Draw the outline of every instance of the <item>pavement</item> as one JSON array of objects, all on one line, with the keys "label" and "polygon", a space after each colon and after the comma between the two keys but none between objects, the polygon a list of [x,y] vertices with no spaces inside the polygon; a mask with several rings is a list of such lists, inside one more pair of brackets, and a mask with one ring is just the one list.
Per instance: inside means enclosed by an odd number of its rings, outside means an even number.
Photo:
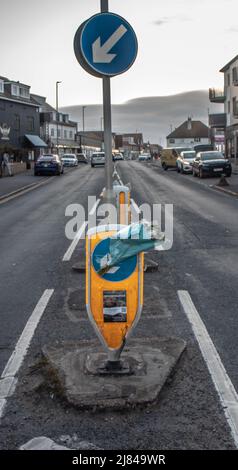
[{"label": "pavement", "polygon": [[[62,435],[76,436],[81,441],[86,441],[101,449],[119,449],[228,450],[237,448],[226,416],[227,411],[215,387],[207,361],[203,357],[191,323],[181,303],[179,294],[182,290],[188,292],[207,331],[234,389],[234,397],[238,390],[238,345],[237,341],[238,319],[235,308],[238,303],[238,281],[237,198],[215,190],[196,178],[170,171],[165,172],[146,163],[124,162],[116,164],[123,182],[132,183],[132,198],[139,204],[174,204],[174,242],[171,250],[163,252],[155,251],[150,254],[151,259],[158,264],[158,271],[145,273],[144,300],[143,312],[132,339],[138,343],[155,338],[180,337],[187,343],[187,347],[155,403],[124,411],[109,410],[105,411],[77,409],[59,394],[46,375],[42,352],[43,347],[56,347],[63,342],[81,345],[85,341],[95,340],[95,334],[85,311],[85,274],[72,269],[84,256],[86,242],[81,239],[67,257],[71,243],[65,236],[65,225],[71,219],[64,214],[71,204],[81,204],[88,213],[88,195],[100,196],[105,181],[104,168],[81,167],[58,178],[53,178],[45,186],[6,202],[0,206],[0,226],[1,258],[0,269],[1,285],[0,306],[1,318],[0,341],[0,375],[14,353],[19,354],[19,348],[15,350],[17,342],[32,315],[41,312],[39,323],[35,325],[32,338],[18,372],[15,391],[7,397],[0,427],[0,449],[17,449],[32,439],[43,435],[59,443]],[[77,227],[77,214],[72,211],[72,223]],[[41,296],[48,294],[48,301],[44,303]]]}]

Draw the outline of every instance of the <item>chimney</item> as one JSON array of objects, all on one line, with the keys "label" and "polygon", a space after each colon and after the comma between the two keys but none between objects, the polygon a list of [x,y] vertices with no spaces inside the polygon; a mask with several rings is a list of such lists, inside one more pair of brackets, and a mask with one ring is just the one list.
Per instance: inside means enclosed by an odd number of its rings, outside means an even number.
[{"label": "chimney", "polygon": [[190,117],[188,117],[187,125],[187,129],[190,130],[192,130],[192,118]]}]

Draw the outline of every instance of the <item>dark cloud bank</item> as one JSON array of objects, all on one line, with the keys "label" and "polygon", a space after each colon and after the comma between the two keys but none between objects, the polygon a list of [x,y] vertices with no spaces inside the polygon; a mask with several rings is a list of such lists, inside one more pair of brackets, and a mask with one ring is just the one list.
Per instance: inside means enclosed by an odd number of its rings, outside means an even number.
[{"label": "dark cloud bank", "polygon": [[[142,97],[128,101],[120,105],[112,105],[113,131],[117,133],[142,131],[145,139],[154,143],[165,142],[165,138],[170,131],[170,126],[176,127],[190,116],[197,120],[200,120],[207,124],[208,120],[208,109],[213,113],[222,112],[223,106],[217,104],[213,105],[209,102],[208,91],[203,90],[199,90],[168,96]],[[88,105],[85,111],[85,130],[99,130],[101,126],[102,105]],[[77,104],[61,108],[62,111],[69,113],[72,119],[78,121],[82,128],[82,105]]]}]

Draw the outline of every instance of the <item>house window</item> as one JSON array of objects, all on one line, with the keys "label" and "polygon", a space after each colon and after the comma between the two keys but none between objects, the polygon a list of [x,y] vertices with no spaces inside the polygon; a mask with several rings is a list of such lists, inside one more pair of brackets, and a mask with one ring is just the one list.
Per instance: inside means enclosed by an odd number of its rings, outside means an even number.
[{"label": "house window", "polygon": [[175,139],[169,139],[170,144],[171,143],[175,143]]},{"label": "house window", "polygon": [[238,82],[238,67],[234,67],[232,70],[232,78],[233,84],[237,84]]},{"label": "house window", "polygon": [[61,132],[59,128],[57,132],[58,137],[61,137]]},{"label": "house window", "polygon": [[67,139],[67,130],[64,130],[64,138]]},{"label": "house window", "polygon": [[4,93],[4,81],[2,80],[0,80],[0,93]]},{"label": "house window", "polygon": [[51,137],[55,137],[53,136],[55,135],[54,128],[51,128]]},{"label": "house window", "polygon": [[228,101],[228,114],[230,114],[230,101]]},{"label": "house window", "polygon": [[234,97],[232,101],[233,101],[233,114],[235,114],[236,106],[236,97]]},{"label": "house window", "polygon": [[11,87],[11,91],[12,95],[17,96],[19,95],[19,87],[15,85],[12,85]]},{"label": "house window", "polygon": [[19,88],[19,93],[21,97],[25,98],[29,98],[30,96],[28,88],[22,87]]},{"label": "house window", "polygon": [[27,117],[27,131],[28,131],[32,132],[34,129],[34,118],[32,117]]},{"label": "house window", "polygon": [[201,140],[201,138],[197,137],[195,137],[194,140],[196,142],[200,142]]},{"label": "house window", "polygon": [[229,88],[230,84],[230,75],[228,72],[227,77],[227,85]]},{"label": "house window", "polygon": [[19,131],[20,129],[20,116],[16,114],[15,116],[14,129],[14,130]]},{"label": "house window", "polygon": [[73,132],[71,131],[69,131],[69,138],[72,139],[73,137]]}]

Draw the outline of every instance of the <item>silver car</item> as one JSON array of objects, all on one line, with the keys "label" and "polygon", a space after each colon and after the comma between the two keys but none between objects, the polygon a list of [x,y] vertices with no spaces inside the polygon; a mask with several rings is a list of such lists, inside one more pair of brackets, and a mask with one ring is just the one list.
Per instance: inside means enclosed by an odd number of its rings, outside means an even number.
[{"label": "silver car", "polygon": [[61,158],[61,159],[63,163],[64,167],[73,167],[78,166],[78,162],[77,158],[75,154],[64,154]]},{"label": "silver car", "polygon": [[93,153],[91,159],[91,167],[99,166],[103,165],[104,167],[105,163],[105,153],[103,152],[96,152],[98,153]]},{"label": "silver car", "polygon": [[196,156],[196,152],[193,150],[189,151],[182,151],[177,159],[176,164],[176,166],[178,173],[192,173],[192,164]]}]

